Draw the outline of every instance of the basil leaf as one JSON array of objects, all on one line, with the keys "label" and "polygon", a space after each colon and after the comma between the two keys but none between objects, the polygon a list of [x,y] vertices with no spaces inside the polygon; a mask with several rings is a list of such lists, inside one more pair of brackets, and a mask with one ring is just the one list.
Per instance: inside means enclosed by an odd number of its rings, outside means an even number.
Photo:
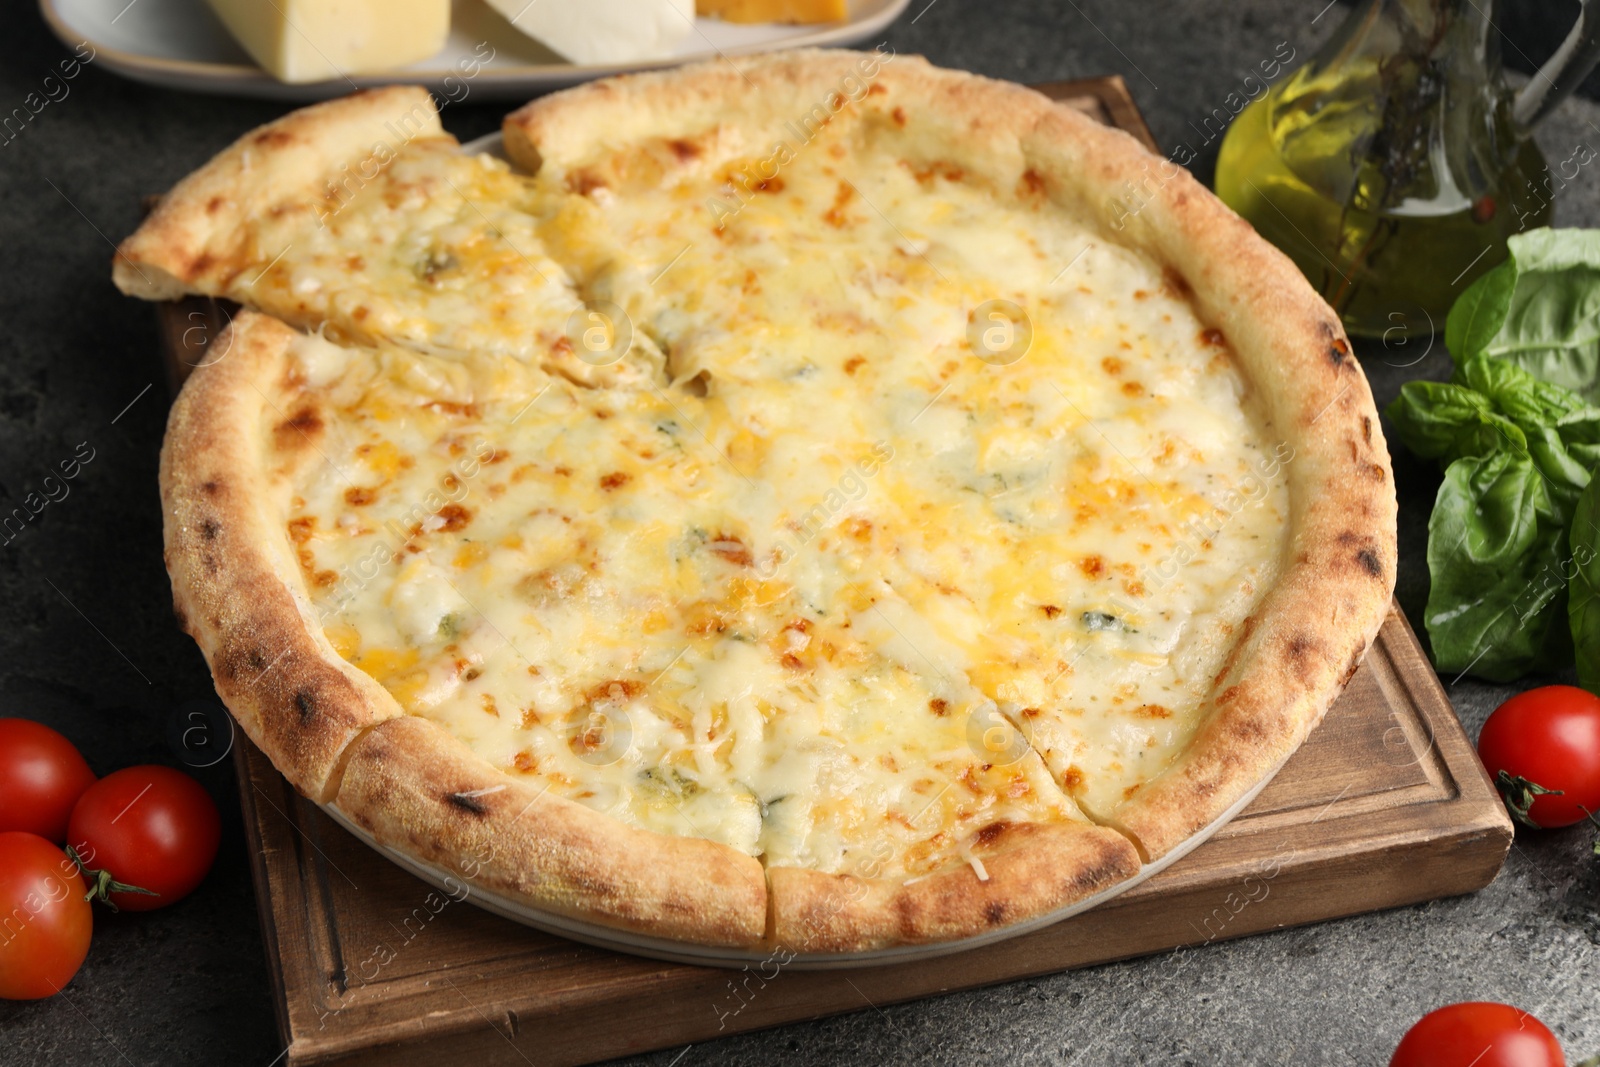
[{"label": "basil leaf", "polygon": [[1487,354],[1512,362],[1544,380],[1576,391],[1587,401],[1600,403],[1600,230],[1542,228],[1510,237],[1507,260],[1478,279],[1457,300],[1447,317],[1445,342],[1459,363]]},{"label": "basil leaf", "polygon": [[1486,454],[1505,446],[1508,438],[1518,448],[1526,448],[1526,438],[1519,426],[1495,412],[1488,397],[1462,385],[1424,381],[1412,381],[1403,385],[1397,398],[1386,411],[1400,438],[1412,451],[1426,458],[1443,458],[1446,462],[1464,456]]},{"label": "basil leaf", "polygon": [[1520,366],[1501,358],[1477,356],[1459,361],[1453,379],[1454,383],[1482,393],[1493,406],[1526,429],[1546,426],[1590,407],[1580,395],[1560,385],[1541,379]]},{"label": "basil leaf", "polygon": [[1576,655],[1579,683],[1591,692],[1600,692],[1600,478],[1592,480],[1579,499],[1572,522],[1568,545],[1570,554],[1565,568],[1570,574],[1568,620]]},{"label": "basil leaf", "polygon": [[1468,672],[1496,681],[1508,681],[1530,670],[1550,669],[1570,661],[1571,645],[1565,610],[1566,584],[1551,577],[1550,568],[1560,557],[1567,533],[1567,511],[1551,494],[1548,482],[1528,454],[1507,449],[1487,455],[1462,457],[1448,466],[1429,524],[1428,561],[1432,583],[1424,617],[1439,670]]}]

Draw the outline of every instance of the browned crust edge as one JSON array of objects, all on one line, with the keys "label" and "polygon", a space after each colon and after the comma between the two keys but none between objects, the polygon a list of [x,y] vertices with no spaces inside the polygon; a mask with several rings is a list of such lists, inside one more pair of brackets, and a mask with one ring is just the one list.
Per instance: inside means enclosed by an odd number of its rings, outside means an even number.
[{"label": "browned crust edge", "polygon": [[1140,858],[1128,839],[1114,830],[1083,823],[1005,825],[972,851],[984,872],[969,864],[908,881],[829,874],[801,868],[770,868],[767,872],[772,894],[773,940],[779,950],[800,955],[866,951],[893,945],[948,941],[975,936],[1043,916],[1093,897],[1139,874]]},{"label": "browned crust edge", "polygon": [[458,872],[466,880],[545,910],[658,937],[749,949],[762,943],[767,924],[767,886],[760,862],[716,842],[634,829],[580,804],[553,795],[533,782],[496,771],[438,725],[410,716],[390,720],[367,732],[352,745],[334,805],[380,842],[434,866]]},{"label": "browned crust edge", "polygon": [[[218,693],[252,739],[300,792],[320,802],[330,797],[341,753],[361,730],[401,711],[375,680],[341,660],[322,633],[280,517],[287,505],[267,474],[262,427],[279,415],[292,347],[302,336],[276,320],[246,311],[213,343],[213,361],[192,374],[171,411],[160,459],[165,558],[174,593],[174,609],[180,626],[195,639],[210,666]],[[315,434],[316,426],[309,421],[303,432]]]},{"label": "browned crust edge", "polygon": [[320,201],[345,167],[360,164],[380,149],[417,138],[444,135],[433,100],[427,90],[412,85],[360,91],[350,96],[302,108],[247,133],[171,189],[137,231],[119,245],[113,260],[113,281],[123,293],[151,300],[175,299],[190,292],[221,296],[249,259],[251,222],[286,203],[299,205]]},{"label": "browned crust edge", "polygon": [[1133,836],[1148,862],[1161,858],[1225,815],[1276,771],[1320,720],[1356,669],[1388,612],[1395,580],[1397,508],[1388,453],[1369,387],[1337,317],[1291,262],[1179,166],[1151,153],[1131,137],[1021,86],[932,67],[919,57],[884,57],[844,51],[793,51],[597,82],[535,101],[506,117],[507,152],[523,166],[563,169],[582,165],[601,129],[608,145],[636,136],[691,137],[760,99],[758,118],[779,124],[845,92],[854,98],[848,121],[924,131],[910,150],[940,151],[1001,189],[1029,189],[1098,224],[1104,237],[1141,250],[1177,272],[1204,320],[1224,333],[1256,394],[1272,434],[1294,452],[1289,468],[1291,538],[1281,578],[1247,622],[1208,695],[1202,725],[1179,760],[1116,810],[1095,816]]}]

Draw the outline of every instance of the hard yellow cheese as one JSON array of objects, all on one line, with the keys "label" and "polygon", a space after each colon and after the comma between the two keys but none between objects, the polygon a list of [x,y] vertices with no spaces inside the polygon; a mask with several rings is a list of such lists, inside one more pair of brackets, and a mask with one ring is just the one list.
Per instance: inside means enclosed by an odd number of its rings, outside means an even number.
[{"label": "hard yellow cheese", "polygon": [[435,55],[444,45],[450,22],[450,0],[207,0],[231,33],[259,64],[282,82],[303,83],[334,79],[344,75],[383,71]]},{"label": "hard yellow cheese", "polygon": [[696,0],[696,12],[701,15],[717,17],[729,22],[742,23],[772,22],[798,24],[844,21],[848,16],[846,0]]}]

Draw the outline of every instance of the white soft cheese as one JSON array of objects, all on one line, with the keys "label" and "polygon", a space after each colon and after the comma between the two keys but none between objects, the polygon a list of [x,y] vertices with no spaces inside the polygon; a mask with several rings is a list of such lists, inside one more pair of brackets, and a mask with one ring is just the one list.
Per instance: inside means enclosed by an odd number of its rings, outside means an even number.
[{"label": "white soft cheese", "polygon": [[691,33],[694,17],[694,0],[587,0],[582,5],[553,0],[488,0],[489,4],[520,30],[577,64],[616,64],[667,57]]}]

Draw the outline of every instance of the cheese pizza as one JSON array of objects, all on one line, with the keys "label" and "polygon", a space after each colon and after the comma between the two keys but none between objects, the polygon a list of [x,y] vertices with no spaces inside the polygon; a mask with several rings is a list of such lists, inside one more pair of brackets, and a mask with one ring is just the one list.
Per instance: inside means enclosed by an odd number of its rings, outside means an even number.
[{"label": "cheese pizza", "polygon": [[297,787],[389,847],[542,912],[659,939],[830,956],[1016,930],[1112,892],[1191,846],[1252,796],[1300,744],[1351,675],[1385,615],[1395,575],[1395,495],[1369,389],[1335,317],[1287,262],[1188,176],[1130,140],[1028,90],[877,53],[801,52],[611,79],[538,100],[505,120],[505,158],[461,151],[419,89],[373,91],[296,112],[247,136],[177,186],[118,253],[114,276],[124,291],[154,299],[201,292],[245,305],[175,405],[161,462],[167,555],[178,611],[241,725]]}]

